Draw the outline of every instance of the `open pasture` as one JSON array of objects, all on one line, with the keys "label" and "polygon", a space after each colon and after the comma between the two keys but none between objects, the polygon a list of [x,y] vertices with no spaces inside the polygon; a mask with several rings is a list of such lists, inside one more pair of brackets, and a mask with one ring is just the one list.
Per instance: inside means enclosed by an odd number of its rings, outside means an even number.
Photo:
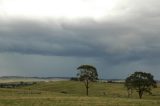
[{"label": "open pasture", "polygon": [[52,82],[39,82],[36,84],[29,86],[13,88],[0,88],[0,106],[159,106],[160,104],[160,87],[158,84],[158,88],[153,89],[153,95],[145,94],[141,100],[139,98],[137,93],[135,91],[132,96],[132,97],[128,98],[126,89],[123,84],[113,83],[107,83],[101,82],[91,83],[89,90],[89,94],[88,98],[85,94],[85,89],[83,83],[84,82],[70,81],[58,81],[54,82],[50,81]]}]

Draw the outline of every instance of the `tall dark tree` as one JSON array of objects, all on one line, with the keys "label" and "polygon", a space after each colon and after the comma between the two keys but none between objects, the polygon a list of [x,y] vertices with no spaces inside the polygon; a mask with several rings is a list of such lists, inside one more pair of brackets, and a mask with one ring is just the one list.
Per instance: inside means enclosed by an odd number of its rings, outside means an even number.
[{"label": "tall dark tree", "polygon": [[140,72],[136,72],[134,73],[128,77],[127,77],[125,81],[125,85],[129,91],[129,89],[134,89],[138,92],[139,96],[140,100],[141,99],[143,94],[145,93],[143,92],[151,93],[151,89],[157,87],[156,82],[154,79],[153,75],[149,74],[151,73]]},{"label": "tall dark tree", "polygon": [[98,75],[97,70],[94,66],[88,65],[82,65],[77,68],[77,70],[79,70],[78,74],[77,75],[79,78],[79,80],[84,82],[86,90],[86,95],[88,96],[89,83],[94,81],[98,80]]}]

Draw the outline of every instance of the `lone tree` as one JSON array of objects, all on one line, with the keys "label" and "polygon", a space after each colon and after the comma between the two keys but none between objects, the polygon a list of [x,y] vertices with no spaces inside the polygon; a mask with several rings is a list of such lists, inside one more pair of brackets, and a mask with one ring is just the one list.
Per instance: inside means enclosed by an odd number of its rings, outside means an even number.
[{"label": "lone tree", "polygon": [[149,74],[151,73],[140,72],[136,72],[134,73],[128,77],[127,77],[125,81],[125,85],[127,88],[127,90],[131,90],[134,89],[138,92],[139,96],[140,100],[141,99],[143,94],[144,94],[144,92],[150,93],[151,95],[151,89],[157,87],[156,82],[154,79],[153,75]]},{"label": "lone tree", "polygon": [[86,90],[86,95],[88,96],[89,83],[92,82],[96,81],[97,79],[98,81],[98,77],[97,70],[94,66],[88,65],[82,65],[78,67],[77,70],[79,70],[78,74],[77,75],[79,78],[79,80],[84,82]]}]

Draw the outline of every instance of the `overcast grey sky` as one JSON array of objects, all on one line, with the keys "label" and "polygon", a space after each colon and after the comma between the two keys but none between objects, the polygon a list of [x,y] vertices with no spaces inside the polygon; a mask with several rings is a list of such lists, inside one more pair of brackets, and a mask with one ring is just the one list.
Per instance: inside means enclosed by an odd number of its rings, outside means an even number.
[{"label": "overcast grey sky", "polygon": [[89,64],[93,65],[97,68],[100,78],[126,78],[127,76],[135,71],[141,70],[152,73],[157,79],[160,79],[160,6],[160,0],[0,0],[0,76],[16,75],[29,76],[76,76],[76,68],[82,64]]}]

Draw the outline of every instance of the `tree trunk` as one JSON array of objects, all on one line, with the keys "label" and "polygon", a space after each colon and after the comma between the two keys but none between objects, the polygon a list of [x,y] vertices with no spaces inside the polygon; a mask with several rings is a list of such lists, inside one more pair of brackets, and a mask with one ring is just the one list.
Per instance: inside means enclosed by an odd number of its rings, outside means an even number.
[{"label": "tree trunk", "polygon": [[89,86],[88,85],[89,83],[87,79],[86,88],[86,94],[88,97],[88,92]]},{"label": "tree trunk", "polygon": [[86,87],[86,94],[88,97],[88,87]]},{"label": "tree trunk", "polygon": [[141,100],[143,93],[144,92],[140,90],[139,93],[139,97]]}]

